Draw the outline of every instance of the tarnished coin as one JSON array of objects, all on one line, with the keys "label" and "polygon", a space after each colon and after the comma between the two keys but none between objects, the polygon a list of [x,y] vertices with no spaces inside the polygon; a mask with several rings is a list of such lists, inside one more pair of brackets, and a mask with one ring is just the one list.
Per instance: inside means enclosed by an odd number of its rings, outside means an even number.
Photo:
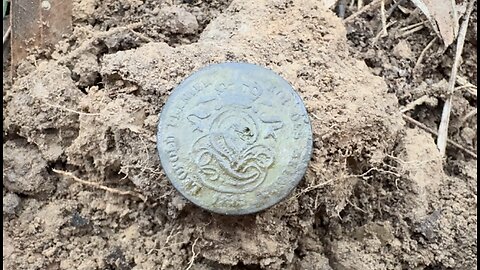
[{"label": "tarnished coin", "polygon": [[178,191],[195,204],[216,213],[236,215],[258,212],[275,204],[287,196],[299,182],[305,173],[312,150],[312,132],[306,110],[300,98],[288,83],[272,71],[253,64],[239,63],[224,63],[209,66],[191,75],[174,90],[162,110],[158,127],[157,142],[161,163],[168,178]]}]

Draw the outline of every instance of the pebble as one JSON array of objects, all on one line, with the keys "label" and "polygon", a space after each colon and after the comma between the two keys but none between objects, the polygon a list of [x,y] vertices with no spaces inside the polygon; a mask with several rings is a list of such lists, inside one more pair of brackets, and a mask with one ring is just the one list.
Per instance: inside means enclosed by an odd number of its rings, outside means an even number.
[{"label": "pebble", "polygon": [[194,15],[183,8],[177,7],[169,7],[162,10],[163,17],[167,26],[171,33],[182,34],[192,34],[196,33],[199,28],[198,21]]},{"label": "pebble", "polygon": [[21,200],[19,196],[14,193],[7,193],[3,198],[3,212],[6,213],[11,214],[15,214],[15,213],[17,209],[20,204]]},{"label": "pebble", "polygon": [[412,53],[411,48],[409,44],[406,40],[401,40],[393,49],[393,55],[401,59],[402,58],[408,59],[412,58]]}]

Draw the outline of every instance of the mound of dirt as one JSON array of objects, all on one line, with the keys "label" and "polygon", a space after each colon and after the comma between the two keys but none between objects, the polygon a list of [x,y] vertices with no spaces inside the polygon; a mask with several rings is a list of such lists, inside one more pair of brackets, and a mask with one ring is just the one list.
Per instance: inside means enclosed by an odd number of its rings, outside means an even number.
[{"label": "mound of dirt", "polygon": [[[17,208],[4,216],[4,269],[243,269],[417,269],[443,267],[465,269],[476,266],[476,166],[461,166],[475,169],[462,172],[462,178],[445,174],[432,137],[415,129],[405,128],[395,95],[389,92],[382,78],[372,75],[364,62],[350,57],[344,24],[317,0],[235,1],[217,10],[191,17],[184,13],[195,14],[189,4],[161,7],[152,14],[163,14],[154,21],[149,20],[145,28],[108,30],[112,35],[80,32],[83,23],[118,16],[114,11],[97,14],[91,10],[105,10],[107,3],[121,6],[128,2],[136,10],[152,9],[152,1],[81,1],[77,3],[76,43],[65,52],[57,51],[52,60],[37,60],[36,66],[27,62],[20,67],[19,78],[4,97],[4,187],[20,196]],[[170,93],[185,77],[206,65],[227,61],[249,62],[268,67],[289,81],[305,102],[313,127],[314,151],[307,173],[295,192],[280,204],[258,214],[238,217],[216,215],[193,206],[175,191],[162,172],[156,149],[158,115]],[[56,173],[52,169],[68,171],[97,185],[136,192],[147,197],[146,201],[93,188]],[[183,35],[192,39],[171,46],[174,39]],[[166,39],[150,35],[156,26]],[[202,16],[211,18],[214,12],[216,17],[210,21],[197,19]],[[138,16],[125,19],[129,23],[138,20]],[[103,21],[100,25],[116,26]],[[177,20],[180,12],[184,20]]]}]

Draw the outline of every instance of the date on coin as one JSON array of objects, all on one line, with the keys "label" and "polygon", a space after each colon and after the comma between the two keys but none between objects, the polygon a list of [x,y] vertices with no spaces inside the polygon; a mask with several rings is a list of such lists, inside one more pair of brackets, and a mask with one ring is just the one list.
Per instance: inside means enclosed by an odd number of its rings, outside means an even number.
[{"label": "date on coin", "polygon": [[254,213],[272,206],[286,197],[300,181],[305,173],[312,151],[312,130],[305,107],[301,99],[289,83],[271,70],[253,64],[241,63],[223,63],[208,66],[194,73],[175,88],[161,111],[157,136],[157,146],[162,166],[169,180],[182,195],[195,204],[213,212],[230,215],[238,215]]}]

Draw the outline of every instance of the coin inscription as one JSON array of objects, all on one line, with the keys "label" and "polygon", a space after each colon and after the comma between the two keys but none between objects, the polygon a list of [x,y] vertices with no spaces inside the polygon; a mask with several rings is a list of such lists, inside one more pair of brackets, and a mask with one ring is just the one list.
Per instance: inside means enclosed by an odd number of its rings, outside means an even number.
[{"label": "coin inscription", "polygon": [[158,149],[162,166],[173,185],[188,199],[201,207],[217,213],[230,214],[248,214],[268,208],[287,196],[298,183],[304,174],[311,154],[312,144],[312,136],[310,124],[305,108],[300,98],[286,81],[272,71],[255,65],[242,63],[223,63],[209,66],[193,74],[178,86],[170,96],[160,115],[157,138]]}]

